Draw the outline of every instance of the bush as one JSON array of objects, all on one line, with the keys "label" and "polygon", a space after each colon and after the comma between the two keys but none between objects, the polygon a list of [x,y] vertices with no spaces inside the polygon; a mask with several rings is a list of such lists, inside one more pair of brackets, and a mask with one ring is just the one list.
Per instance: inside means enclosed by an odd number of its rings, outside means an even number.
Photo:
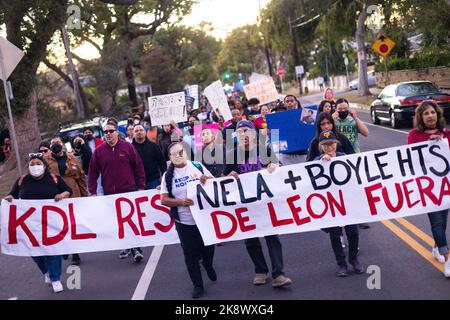
[{"label": "bush", "polygon": [[[440,66],[446,66],[450,67],[450,52],[439,52],[437,53],[421,53],[411,58],[406,58],[402,57],[400,58],[396,56],[389,57],[387,62],[389,71],[411,69],[416,69],[416,70]],[[375,65],[375,72],[384,72],[385,70],[384,62]]]}]

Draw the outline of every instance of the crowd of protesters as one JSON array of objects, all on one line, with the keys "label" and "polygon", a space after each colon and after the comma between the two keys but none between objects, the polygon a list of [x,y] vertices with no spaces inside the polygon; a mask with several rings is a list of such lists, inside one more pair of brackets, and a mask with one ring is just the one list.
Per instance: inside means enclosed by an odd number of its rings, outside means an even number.
[{"label": "crowd of protesters", "polygon": [[[230,175],[238,180],[240,174],[262,170],[275,171],[278,167],[315,160],[330,161],[335,157],[361,152],[359,136],[368,137],[369,131],[346,99],[335,99],[332,89],[327,88],[318,107],[317,118],[311,119],[312,113],[305,118],[305,123],[317,126],[316,134],[307,149],[279,154],[274,153],[268,137],[270,133],[266,120],[267,114],[303,108],[294,95],[287,95],[283,99],[264,105],[256,98],[247,100],[242,92],[234,92],[227,98],[232,118],[227,121],[209,103],[205,96],[200,96],[198,109],[187,108],[189,113],[184,123],[168,123],[161,127],[152,126],[148,115],[127,115],[126,134],[119,133],[118,121],[113,118],[108,120],[104,129],[104,139],[94,136],[94,131],[89,128],[71,141],[73,152],[66,151],[60,137],[55,137],[49,142],[41,142],[37,154],[30,154],[29,173],[16,182],[6,199],[41,199],[106,195],[160,188],[162,203],[171,209],[171,216],[175,223],[183,251],[185,264],[194,287],[191,297],[199,299],[205,292],[199,262],[201,261],[209,279],[216,282],[217,276],[213,266],[214,246],[205,246],[190,210],[193,200],[187,198],[187,183],[181,187],[174,182],[179,178],[189,177],[189,183],[203,183],[208,179]],[[271,270],[272,286],[276,288],[290,285],[293,281],[285,275],[281,241],[278,235],[265,236],[270,257],[271,269],[266,264],[260,240],[256,238],[243,241],[254,267],[253,285],[264,285]],[[359,243],[359,228],[369,228],[363,224],[329,228],[322,230],[328,233],[338,267],[337,275],[344,278],[350,274],[347,262],[351,265],[356,274],[365,273],[365,267],[358,261]],[[408,136],[408,144],[433,139],[450,138],[450,134],[443,124],[442,112],[437,105],[431,102],[424,102],[417,108],[414,126]],[[449,249],[445,235],[448,211],[428,213],[435,243],[432,249],[433,256],[445,266],[445,276],[450,277]],[[55,293],[62,290],[59,280],[61,265],[60,257],[34,258],[48,283],[52,283]],[[118,257],[124,259],[131,256],[137,263],[144,258],[142,248],[123,248]],[[230,159],[238,159],[237,153],[244,155],[241,161],[226,162],[229,152],[235,155]],[[80,264],[80,255],[74,254],[72,264]],[[347,261],[344,251],[347,241],[349,248],[349,256]],[[343,229],[348,237],[346,242]]]}]

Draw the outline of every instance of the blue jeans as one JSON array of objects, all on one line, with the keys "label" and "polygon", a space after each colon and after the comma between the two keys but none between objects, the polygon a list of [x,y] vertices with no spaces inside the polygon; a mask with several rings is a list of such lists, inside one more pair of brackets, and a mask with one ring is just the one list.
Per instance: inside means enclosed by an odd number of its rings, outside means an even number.
[{"label": "blue jeans", "polygon": [[[272,266],[272,278],[274,279],[280,275],[284,275],[283,268],[282,246],[278,235],[273,235],[264,237],[267,245]],[[255,273],[262,273],[267,274],[269,270],[264,257],[261,244],[259,238],[245,239],[245,244],[248,252],[255,266]]]},{"label": "blue jeans", "polygon": [[59,281],[61,276],[62,264],[61,256],[40,256],[38,257],[32,257],[32,258],[39,268],[43,274],[49,273],[49,276],[52,282],[57,281]]},{"label": "blue jeans", "polygon": [[145,186],[145,190],[157,189],[155,188],[160,184],[159,179],[152,179],[154,180],[150,180]]},{"label": "blue jeans", "polygon": [[445,255],[449,253],[449,250],[446,237],[446,230],[448,214],[448,209],[439,211],[428,213],[428,216],[430,221],[432,234],[437,247],[441,255]]}]

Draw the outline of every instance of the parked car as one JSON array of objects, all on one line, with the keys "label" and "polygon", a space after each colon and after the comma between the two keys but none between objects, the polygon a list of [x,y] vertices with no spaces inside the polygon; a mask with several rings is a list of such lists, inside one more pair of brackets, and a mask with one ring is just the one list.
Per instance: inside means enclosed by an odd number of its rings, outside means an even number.
[{"label": "parked car", "polygon": [[371,115],[371,119],[374,124],[380,124],[381,121],[389,121],[392,128],[398,128],[401,124],[406,123],[411,124],[416,107],[424,100],[433,100],[442,108],[447,119],[450,119],[450,94],[444,93],[434,84],[429,81],[412,81],[388,85],[382,91],[371,105],[370,109]]},{"label": "parked car", "polygon": [[[372,72],[368,72],[368,85],[369,87],[373,87],[376,86],[376,78],[375,73],[373,70]],[[357,78],[349,83],[349,88],[352,90],[356,90],[358,89],[359,79]]]}]

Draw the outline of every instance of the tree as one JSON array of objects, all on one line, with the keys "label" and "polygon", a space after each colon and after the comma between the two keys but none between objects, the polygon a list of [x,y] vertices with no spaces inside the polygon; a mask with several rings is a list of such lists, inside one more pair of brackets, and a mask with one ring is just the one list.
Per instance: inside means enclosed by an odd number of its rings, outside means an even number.
[{"label": "tree", "polygon": [[[56,30],[62,25],[66,18],[67,1],[34,0],[14,1],[0,0],[0,25],[5,25],[8,40],[26,53],[10,78],[15,97],[12,101],[12,106],[20,157],[24,159],[28,152],[36,149],[40,141],[40,135],[37,117],[37,96],[35,90],[35,77],[39,64],[46,56],[47,46]],[[15,157],[11,157],[0,169],[0,174],[11,169],[16,165]],[[4,96],[0,97],[1,110],[6,110]]]}]

